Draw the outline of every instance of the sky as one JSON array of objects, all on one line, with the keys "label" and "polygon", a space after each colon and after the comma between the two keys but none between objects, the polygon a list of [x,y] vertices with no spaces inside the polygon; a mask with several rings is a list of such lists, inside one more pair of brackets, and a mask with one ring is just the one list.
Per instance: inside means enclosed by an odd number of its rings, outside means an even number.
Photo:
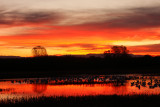
[{"label": "sky", "polygon": [[23,56],[27,57],[32,55],[31,51],[33,47],[38,46],[42,46],[46,48],[49,55],[57,55],[86,54],[93,53],[97,54],[102,53],[106,50],[110,49],[114,45],[122,45],[126,46],[129,50],[131,54],[146,55],[146,54],[153,55],[160,55],[160,0],[0,0],[0,55],[4,56]]}]

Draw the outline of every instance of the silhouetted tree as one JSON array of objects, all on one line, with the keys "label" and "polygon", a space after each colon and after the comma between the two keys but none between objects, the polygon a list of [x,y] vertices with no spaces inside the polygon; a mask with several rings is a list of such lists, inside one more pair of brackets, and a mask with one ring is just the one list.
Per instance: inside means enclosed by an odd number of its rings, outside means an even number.
[{"label": "silhouetted tree", "polygon": [[127,47],[122,45],[123,46],[114,46],[111,48],[111,52],[115,54],[128,54],[129,52],[129,50],[127,50]]},{"label": "silhouetted tree", "polygon": [[106,50],[108,51],[104,51],[104,54],[110,54],[111,53],[110,50]]},{"label": "silhouetted tree", "polygon": [[37,46],[33,48],[32,51],[34,57],[45,56],[47,56],[47,52],[45,48],[41,46]]}]

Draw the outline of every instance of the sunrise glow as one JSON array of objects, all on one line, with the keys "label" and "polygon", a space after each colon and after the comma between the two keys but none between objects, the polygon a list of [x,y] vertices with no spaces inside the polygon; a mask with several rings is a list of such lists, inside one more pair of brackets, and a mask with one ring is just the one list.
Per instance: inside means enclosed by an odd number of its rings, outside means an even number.
[{"label": "sunrise glow", "polygon": [[116,0],[66,0],[68,1],[60,0],[34,0],[30,1],[26,0],[16,0],[8,2],[5,0],[0,0],[1,4],[0,11],[0,56],[32,56],[31,51],[33,47],[40,45],[46,47],[48,55],[84,54],[93,53],[97,54],[102,53],[106,50],[111,48],[111,46],[116,45],[125,45],[129,49],[131,54],[152,55],[160,55],[160,20],[159,22],[160,15],[159,10],[160,0],[121,0],[121,2],[117,2]]}]

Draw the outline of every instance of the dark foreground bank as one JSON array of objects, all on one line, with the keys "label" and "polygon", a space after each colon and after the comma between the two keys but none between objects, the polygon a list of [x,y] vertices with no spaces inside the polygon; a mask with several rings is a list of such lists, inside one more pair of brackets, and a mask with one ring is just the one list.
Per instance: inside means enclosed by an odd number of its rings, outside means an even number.
[{"label": "dark foreground bank", "polygon": [[160,68],[160,57],[155,57],[147,56],[136,58],[128,56],[119,56],[113,57],[107,56],[103,58],[93,57],[88,58],[84,58],[68,56],[62,56],[58,57],[54,56],[49,56],[47,57],[39,57],[31,58],[33,57],[27,58],[16,58],[0,59],[0,78],[23,77],[38,77],[51,76],[60,75],[64,75],[91,74],[127,74],[134,73],[147,74],[145,73],[152,74],[159,74]]},{"label": "dark foreground bank", "polygon": [[14,100],[14,102],[10,101],[9,99],[7,103],[6,103],[2,101],[0,104],[1,107],[5,106],[20,107],[33,107],[42,106],[49,107],[47,106],[54,107],[90,107],[102,107],[100,106],[109,107],[121,107],[119,106],[126,107],[135,107],[139,106],[143,107],[147,106],[147,107],[151,106],[149,107],[159,106],[159,103],[160,95],[155,95],[149,96],[145,95],[125,96],[119,96],[115,95],[113,96],[91,96],[73,97],[56,97],[58,98],[48,97],[32,98],[27,100],[27,101],[23,99],[21,100]]}]

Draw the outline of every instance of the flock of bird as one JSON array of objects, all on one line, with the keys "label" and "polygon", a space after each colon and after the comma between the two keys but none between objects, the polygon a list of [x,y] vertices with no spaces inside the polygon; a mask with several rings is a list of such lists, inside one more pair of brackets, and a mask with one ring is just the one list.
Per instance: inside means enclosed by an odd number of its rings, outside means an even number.
[{"label": "flock of bird", "polygon": [[149,77],[141,76],[131,76],[133,75],[129,76],[123,75],[119,76],[111,75],[95,75],[89,76],[91,75],[86,76],[80,75],[82,76],[72,76],[60,77],[44,78],[34,78],[30,79],[32,78],[27,79],[11,80],[12,83],[16,83],[23,84],[21,83],[36,84],[51,84],[49,85],[54,84],[52,85],[56,84],[60,84],[58,85],[63,84],[96,84],[101,83],[99,84],[105,83],[103,84],[112,83],[115,85],[123,85],[128,81],[126,80],[130,80],[133,81],[129,84],[132,86],[135,86],[139,88],[140,89],[142,87],[148,87],[152,89],[158,87],[160,87],[160,79],[156,79],[152,77],[154,76],[147,76]]},{"label": "flock of bird", "polygon": [[140,90],[141,86],[144,87],[149,87],[151,89],[158,87],[160,87],[160,80],[158,79],[153,79],[145,80],[147,79],[143,79],[141,80],[137,80],[133,82],[131,82],[131,86],[135,86],[139,88]]}]

